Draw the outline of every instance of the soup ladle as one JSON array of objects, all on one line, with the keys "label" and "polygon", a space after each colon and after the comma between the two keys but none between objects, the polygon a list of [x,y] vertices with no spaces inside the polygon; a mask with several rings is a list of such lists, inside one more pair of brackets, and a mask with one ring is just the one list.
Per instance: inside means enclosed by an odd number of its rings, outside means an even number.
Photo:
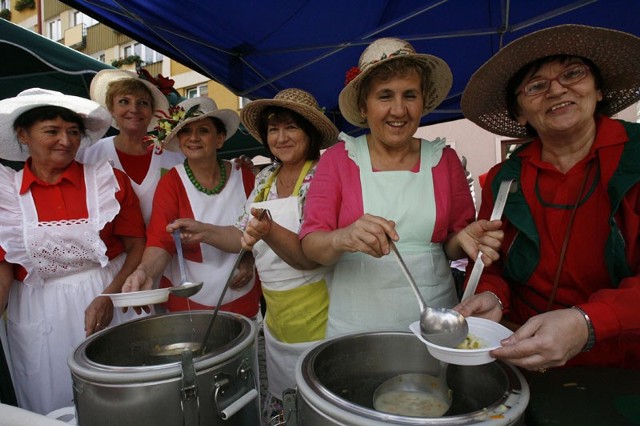
[{"label": "soup ladle", "polygon": [[170,287],[169,291],[173,294],[179,297],[189,297],[200,291],[203,285],[203,282],[191,282],[186,280],[186,268],[183,253],[182,244],[180,236],[180,229],[176,228],[172,233],[175,245],[178,259],[181,278],[181,282],[179,286]]},{"label": "soup ladle", "polygon": [[420,319],[420,324],[421,334],[423,338],[437,345],[447,347],[454,348],[464,341],[467,336],[469,331],[468,324],[464,316],[458,312],[451,309],[443,308],[432,308],[427,305],[423,298],[417,285],[400,254],[394,242],[389,238],[390,246],[402,270],[417,298],[421,312]]}]

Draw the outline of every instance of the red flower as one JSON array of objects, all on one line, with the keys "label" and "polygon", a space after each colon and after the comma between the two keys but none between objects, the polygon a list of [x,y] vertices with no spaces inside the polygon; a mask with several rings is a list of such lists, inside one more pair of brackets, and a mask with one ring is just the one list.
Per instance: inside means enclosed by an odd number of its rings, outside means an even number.
[{"label": "red flower", "polygon": [[176,82],[172,79],[165,77],[158,73],[157,78],[157,86],[162,93],[166,95],[173,93],[174,89],[173,87],[175,83]]},{"label": "red flower", "polygon": [[347,85],[355,78],[361,73],[361,71],[359,67],[351,67],[346,73],[345,83],[345,87]]}]

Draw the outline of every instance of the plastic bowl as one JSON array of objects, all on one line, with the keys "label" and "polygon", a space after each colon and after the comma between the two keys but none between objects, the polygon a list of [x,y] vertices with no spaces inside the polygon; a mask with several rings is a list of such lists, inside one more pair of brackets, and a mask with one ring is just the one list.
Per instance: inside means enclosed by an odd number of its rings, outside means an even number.
[{"label": "plastic bowl", "polygon": [[157,289],[124,293],[106,294],[102,294],[102,296],[109,296],[111,299],[114,307],[134,307],[143,306],[166,302],[169,296],[169,288],[161,288]]},{"label": "plastic bowl", "polygon": [[490,320],[476,317],[466,317],[469,327],[469,334],[481,342],[481,348],[477,349],[461,349],[445,347],[434,344],[424,339],[421,335],[419,321],[412,323],[409,328],[427,347],[430,354],[437,359],[450,364],[465,365],[480,365],[489,363],[495,360],[488,352],[501,346],[500,341],[510,336],[512,331],[498,323]]}]

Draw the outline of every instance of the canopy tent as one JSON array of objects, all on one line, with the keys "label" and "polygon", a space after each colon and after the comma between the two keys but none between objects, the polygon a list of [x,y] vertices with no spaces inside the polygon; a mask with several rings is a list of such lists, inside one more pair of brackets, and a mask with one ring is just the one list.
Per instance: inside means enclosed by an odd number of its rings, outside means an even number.
[{"label": "canopy tent", "polygon": [[0,72],[0,99],[11,97],[28,88],[39,87],[88,98],[90,81],[99,70],[114,68],[84,54],[3,19],[0,19],[0,53],[4,59]]},{"label": "canopy tent", "polygon": [[[28,88],[39,87],[59,91],[66,94],[89,98],[89,89],[92,78],[99,70],[114,68],[84,54],[3,19],[0,19],[0,53],[5,60],[0,68],[0,99],[12,97]],[[230,158],[243,154],[251,156],[264,154],[263,146],[244,131],[239,131],[227,141],[221,152],[221,157]],[[2,162],[15,168],[21,168],[21,162]]]},{"label": "canopy tent", "polygon": [[320,0],[275,1],[245,0],[234,1],[162,0],[61,0],[68,4],[195,70],[223,84],[238,95],[254,99],[271,97],[283,88],[298,87],[312,92],[341,129],[354,130],[340,117],[337,101],[347,70],[356,65],[361,52],[370,41],[383,36],[394,36],[409,40],[419,52],[434,54],[446,60],[454,73],[454,82],[448,98],[432,113],[423,119],[423,124],[441,122],[462,118],[459,104],[462,91],[471,75],[480,65],[507,43],[529,32],[563,23],[573,23],[607,27],[639,34],[640,1],[636,0]]}]

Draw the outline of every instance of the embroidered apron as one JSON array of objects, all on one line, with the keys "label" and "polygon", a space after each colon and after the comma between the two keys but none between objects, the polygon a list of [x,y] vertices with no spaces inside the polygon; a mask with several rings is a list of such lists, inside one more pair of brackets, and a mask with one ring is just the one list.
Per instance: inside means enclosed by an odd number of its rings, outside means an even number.
[{"label": "embroidered apron", "polygon": [[[231,167],[231,174],[224,188],[218,195],[207,195],[197,190],[187,176],[184,165],[180,164],[175,167],[186,191],[195,220],[223,226],[228,225],[234,225],[246,202],[246,197],[241,175],[241,171]],[[218,300],[237,257],[237,253],[227,253],[207,244],[199,244],[203,262],[196,262],[185,257],[186,278],[194,282],[204,281],[203,289],[189,298],[202,305],[214,307]],[[180,284],[180,274],[178,258],[174,255],[164,274],[175,286]],[[237,299],[251,291],[253,285],[246,285],[238,289],[228,288],[221,305],[224,305]]]},{"label": "embroidered apron", "polygon": [[[99,236],[100,226],[113,218],[119,209],[118,203],[102,212],[99,197],[111,197],[115,200],[118,184],[109,165],[103,162],[102,167],[108,167],[111,172],[111,176],[105,187],[104,183],[96,182],[96,167],[84,165],[88,219],[48,222],[39,222],[36,208],[30,192],[18,196],[23,219],[22,227],[24,247],[8,244],[6,258],[9,262],[21,257],[28,274],[23,283],[15,281],[10,291],[8,309],[8,331],[15,389],[21,407],[42,414],[73,404],[72,382],[67,360],[74,350],[85,338],[85,309],[104,288],[110,283],[121,268],[126,257],[124,253],[110,262],[105,254],[107,249]],[[125,319],[119,310],[115,310],[111,326],[121,323]],[[19,191],[22,179],[22,171],[15,175],[15,190]]]},{"label": "embroidered apron", "polygon": [[[282,392],[288,388],[295,388],[295,368],[299,357],[307,348],[325,337],[328,302],[327,286],[324,277],[328,268],[322,267],[311,270],[297,270],[286,263],[263,241],[258,241],[253,249],[267,307],[264,332],[269,392],[278,399],[282,399]],[[274,183],[278,170],[274,171],[262,192],[250,206],[261,209],[268,208],[273,220],[287,229],[297,234],[301,224],[301,207],[299,203],[299,193],[303,180],[313,165],[313,161],[306,161],[290,197],[265,201],[258,200],[266,197],[269,191],[277,191]]]},{"label": "embroidered apron", "polygon": [[[417,283],[426,302],[433,307],[453,307],[457,300],[448,262],[441,244],[431,242],[436,213],[432,173],[432,168],[439,161],[445,140],[439,139],[433,142],[423,140],[421,144],[420,170],[417,174],[410,171],[393,171],[373,172],[365,135],[354,139],[343,134],[349,155],[359,166],[363,197],[364,212],[395,221],[400,240],[396,244]],[[410,324],[420,319],[420,311],[416,297],[392,255],[377,258],[361,253],[346,253],[336,264],[332,273],[328,278],[330,299],[327,338],[346,333],[366,331],[392,330],[407,331]]]}]

